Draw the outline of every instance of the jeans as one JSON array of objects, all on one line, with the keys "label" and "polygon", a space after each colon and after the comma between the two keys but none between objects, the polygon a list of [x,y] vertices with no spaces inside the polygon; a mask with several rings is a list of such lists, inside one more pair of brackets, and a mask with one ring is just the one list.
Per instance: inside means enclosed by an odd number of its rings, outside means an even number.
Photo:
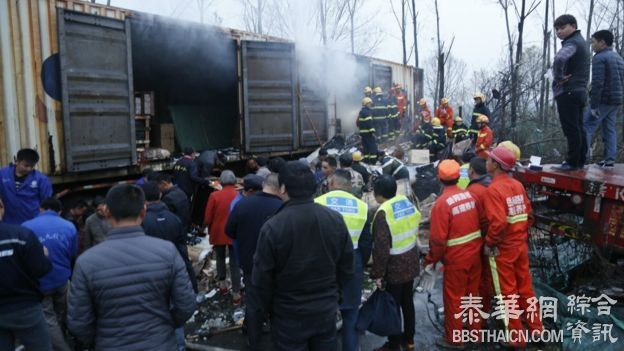
[{"label": "jeans", "polygon": [[587,143],[586,134],[583,125],[583,113],[587,97],[587,93],[583,91],[574,91],[570,92],[566,92],[556,97],[557,107],[562,128],[567,140],[568,152],[566,162],[574,167],[582,167],[586,164]]},{"label": "jeans", "polygon": [[271,321],[273,341],[275,350],[286,351],[333,351],[337,350],[336,330],[336,314],[329,315],[331,316],[317,317],[310,317],[293,319],[274,316]]},{"label": "jeans", "polygon": [[604,105],[600,104],[598,109],[599,111],[599,118],[594,118],[591,114],[591,108],[589,108],[585,111],[584,120],[584,128],[586,133],[587,147],[587,158],[589,161],[590,155],[590,148],[593,135],[599,125],[601,128],[601,133],[604,144],[604,160],[615,161],[617,149],[617,134],[615,128],[616,120],[620,105]]},{"label": "jeans", "polygon": [[177,351],[185,351],[185,332],[183,327],[180,327],[175,329],[176,342],[177,346]]},{"label": "jeans", "polygon": [[359,310],[356,306],[356,308],[340,309],[342,317],[342,351],[355,351],[359,350],[359,336],[356,327],[358,316]]},{"label": "jeans", "polygon": [[64,332],[65,328],[65,322],[67,307],[67,295],[68,285],[66,284],[51,291],[46,294],[42,302],[43,311],[47,324],[52,345],[55,351],[72,351],[66,341]]},{"label": "jeans", "polygon": [[[229,262],[231,279],[232,283],[232,291],[236,293],[240,293],[241,283],[241,277],[240,268],[236,259],[232,245],[227,245],[229,257]],[[217,259],[217,279],[221,281],[226,279],[226,271],[225,260],[226,252],[225,254],[226,245],[215,245],[214,248],[216,253]]]},{"label": "jeans", "polygon": [[15,350],[15,338],[18,338],[28,351],[51,351],[52,348],[47,326],[41,304],[36,305],[20,309],[16,311],[7,313],[0,311],[0,350]]},{"label": "jeans", "polygon": [[389,336],[388,339],[390,348],[395,349],[400,348],[401,342],[413,341],[415,333],[415,310],[413,296],[413,286],[414,280],[409,280],[411,281],[400,284],[387,284],[386,290],[392,295],[403,316],[403,331],[402,335],[397,335]]}]

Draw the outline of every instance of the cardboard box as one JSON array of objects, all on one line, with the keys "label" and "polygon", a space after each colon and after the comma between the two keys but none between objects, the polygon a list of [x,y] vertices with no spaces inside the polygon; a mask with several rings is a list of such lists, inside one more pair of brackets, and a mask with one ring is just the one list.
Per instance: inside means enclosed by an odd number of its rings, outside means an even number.
[{"label": "cardboard box", "polygon": [[429,150],[425,149],[413,149],[408,151],[408,163],[413,164],[426,164],[430,162],[430,155]]},{"label": "cardboard box", "polygon": [[151,129],[151,143],[150,143],[152,147],[158,147],[163,148],[172,152],[175,150],[175,132],[174,125],[169,123],[163,123],[161,124],[155,124]]}]

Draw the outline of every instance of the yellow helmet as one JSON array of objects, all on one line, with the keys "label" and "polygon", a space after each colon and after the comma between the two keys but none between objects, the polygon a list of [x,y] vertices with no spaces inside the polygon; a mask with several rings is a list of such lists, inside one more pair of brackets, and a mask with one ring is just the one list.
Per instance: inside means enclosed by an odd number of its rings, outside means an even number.
[{"label": "yellow helmet", "polygon": [[362,153],[360,151],[356,151],[352,153],[353,162],[354,161],[358,162],[362,160]]},{"label": "yellow helmet", "polygon": [[375,94],[382,94],[383,92],[381,88],[377,86],[377,88],[376,86],[373,90]]},{"label": "yellow helmet", "polygon": [[489,118],[485,115],[482,114],[478,116],[476,120],[477,123],[489,123]]},{"label": "yellow helmet", "polygon": [[443,105],[446,104],[448,104],[449,100],[445,97],[443,98],[442,98],[440,103]]},{"label": "yellow helmet", "polygon": [[372,88],[370,86],[366,86],[364,89],[364,93],[367,94],[372,94]]},{"label": "yellow helmet", "polygon": [[362,100],[362,104],[363,106],[368,104],[372,104],[373,101],[372,100],[370,97],[364,97]]},{"label": "yellow helmet", "polygon": [[454,119],[455,122],[463,122],[463,118],[459,116],[456,116]]},{"label": "yellow helmet", "polygon": [[516,158],[516,160],[519,160],[521,156],[521,152],[519,147],[511,141],[507,140],[508,141],[504,141],[498,144],[498,146],[502,146],[509,150],[513,153]]},{"label": "yellow helmet", "polygon": [[441,122],[439,118],[435,117],[434,117],[431,122],[433,126],[441,126]]},{"label": "yellow helmet", "polygon": [[481,102],[485,102],[486,98],[484,94],[481,92],[476,92],[473,97],[473,99],[481,99]]},{"label": "yellow helmet", "polygon": [[422,106],[426,105],[426,100],[423,98],[421,98],[418,102],[419,105]]}]

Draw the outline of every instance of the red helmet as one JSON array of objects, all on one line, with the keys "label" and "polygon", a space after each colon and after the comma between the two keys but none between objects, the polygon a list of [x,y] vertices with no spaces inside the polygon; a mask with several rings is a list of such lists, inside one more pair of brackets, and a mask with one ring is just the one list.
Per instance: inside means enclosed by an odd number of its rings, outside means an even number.
[{"label": "red helmet", "polygon": [[503,146],[498,146],[489,153],[490,158],[495,161],[500,165],[503,170],[508,171],[512,169],[516,162],[516,158],[512,152],[508,149]]}]

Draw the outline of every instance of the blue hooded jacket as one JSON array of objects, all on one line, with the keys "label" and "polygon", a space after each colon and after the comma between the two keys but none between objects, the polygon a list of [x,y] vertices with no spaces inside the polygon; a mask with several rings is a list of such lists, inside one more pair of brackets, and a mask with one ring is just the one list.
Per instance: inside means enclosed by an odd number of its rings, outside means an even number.
[{"label": "blue hooded jacket", "polygon": [[2,222],[12,224],[20,224],[37,216],[39,212],[39,206],[42,200],[52,196],[52,187],[50,182],[46,175],[36,170],[31,171],[26,177],[24,182],[19,190],[16,189],[14,172],[16,167],[12,164],[0,169],[0,195],[5,205],[5,214]]},{"label": "blue hooded jacket", "polygon": [[53,211],[46,210],[42,212],[34,219],[25,222],[21,225],[33,231],[42,245],[48,249],[48,257],[52,264],[52,270],[39,280],[41,290],[44,294],[49,292],[66,284],[71,277],[73,264],[77,256],[77,232],[75,227],[71,222],[61,218],[59,214]]}]

